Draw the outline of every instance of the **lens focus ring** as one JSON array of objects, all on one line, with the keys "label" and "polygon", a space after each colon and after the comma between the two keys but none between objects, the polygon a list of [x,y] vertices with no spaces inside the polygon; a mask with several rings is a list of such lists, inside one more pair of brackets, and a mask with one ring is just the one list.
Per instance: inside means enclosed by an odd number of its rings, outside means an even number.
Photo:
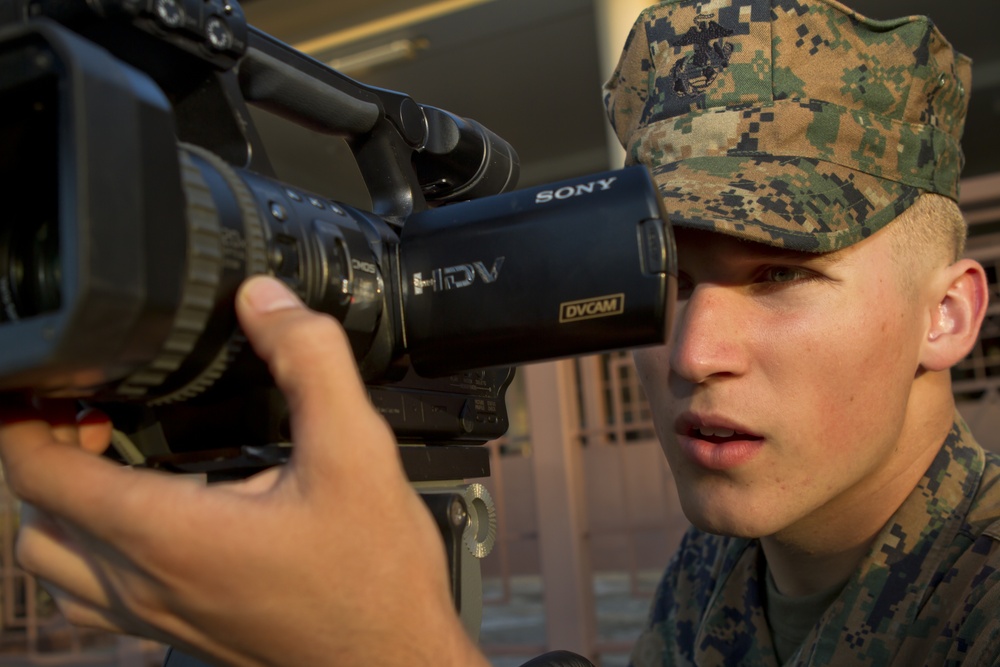
[{"label": "lens focus ring", "polygon": [[171,375],[181,367],[195,349],[220,301],[221,276],[226,258],[220,215],[210,188],[192,155],[205,162],[226,182],[239,210],[245,247],[245,276],[263,273],[267,267],[262,226],[254,201],[247,187],[229,165],[209,151],[193,145],[181,144],[180,156],[182,181],[187,203],[188,249],[180,304],[169,333],[157,357],[149,364],[122,382],[116,390],[123,398],[146,400],[150,405],[160,405],[188,400],[202,393],[220,378],[247,340],[236,326],[220,343],[217,351],[191,379],[161,395],[156,390],[172,379]]},{"label": "lens focus ring", "polygon": [[218,287],[218,268],[221,263],[220,234],[217,210],[210,191],[199,170],[183,150],[180,155],[182,183],[187,201],[188,255],[180,305],[165,343],[157,357],[150,363],[123,381],[117,388],[117,394],[130,399],[140,399],[162,384],[170,374],[177,370],[193,349],[212,311]]},{"label": "lens focus ring", "polygon": [[[255,201],[248,188],[231,166],[213,153],[195,145],[183,144],[181,148],[196,155],[210,164],[223,178],[236,200],[242,222],[243,239],[245,244],[245,277],[266,272],[267,268],[266,248],[262,224]],[[247,342],[245,336],[237,326],[215,356],[196,377],[174,392],[151,401],[150,405],[161,405],[186,401],[204,392],[218,380]]]}]

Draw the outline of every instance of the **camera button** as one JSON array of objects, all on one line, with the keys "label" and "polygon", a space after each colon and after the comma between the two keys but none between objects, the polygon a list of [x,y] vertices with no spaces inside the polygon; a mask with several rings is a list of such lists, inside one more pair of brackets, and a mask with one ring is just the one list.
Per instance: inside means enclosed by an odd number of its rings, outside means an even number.
[{"label": "camera button", "polygon": [[177,0],[156,0],[154,7],[154,11],[156,16],[162,24],[169,28],[178,28],[184,23],[184,13],[182,8]]},{"label": "camera button", "polygon": [[207,22],[205,26],[205,33],[212,48],[217,51],[228,51],[233,45],[233,36],[229,28],[223,20],[218,17],[212,16]]},{"label": "camera button", "polygon": [[285,222],[289,217],[286,209],[280,204],[276,202],[270,202],[269,209],[272,217],[279,222]]}]

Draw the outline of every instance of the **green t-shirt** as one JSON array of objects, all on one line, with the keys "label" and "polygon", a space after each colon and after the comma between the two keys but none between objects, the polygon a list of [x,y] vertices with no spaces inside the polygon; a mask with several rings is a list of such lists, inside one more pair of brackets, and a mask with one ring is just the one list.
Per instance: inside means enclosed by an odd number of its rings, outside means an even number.
[{"label": "green t-shirt", "polygon": [[771,630],[776,656],[781,664],[786,663],[794,654],[822,615],[843,589],[846,582],[837,585],[827,590],[804,596],[788,596],[778,592],[769,568],[766,573],[765,600],[765,610],[767,622]]}]

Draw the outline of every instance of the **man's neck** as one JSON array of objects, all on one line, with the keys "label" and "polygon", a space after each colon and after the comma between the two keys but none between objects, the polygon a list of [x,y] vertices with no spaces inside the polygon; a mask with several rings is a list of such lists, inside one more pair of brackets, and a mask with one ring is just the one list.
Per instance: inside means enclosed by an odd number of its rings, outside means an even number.
[{"label": "man's neck", "polygon": [[841,551],[820,553],[803,552],[793,545],[783,544],[774,536],[760,539],[767,563],[776,587],[783,595],[795,597],[815,594],[844,584],[851,576],[867,553],[871,543],[871,539]]}]

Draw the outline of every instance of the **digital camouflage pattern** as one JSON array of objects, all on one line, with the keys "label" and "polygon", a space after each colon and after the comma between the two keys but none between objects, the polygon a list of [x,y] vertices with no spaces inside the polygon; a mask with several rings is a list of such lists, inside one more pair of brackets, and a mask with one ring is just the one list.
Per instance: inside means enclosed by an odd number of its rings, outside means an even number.
[{"label": "digital camouflage pattern", "polygon": [[781,247],[818,252],[841,248],[867,237],[892,220],[926,190],[956,199],[963,158],[960,143],[971,85],[971,61],[954,50],[928,18],[916,16],[889,21],[873,21],[832,0],[670,0],[643,11],[630,34],[617,69],[604,88],[610,121],[627,152],[627,162],[647,164],[653,171],[673,223],[727,233]]},{"label": "digital camouflage pattern", "polygon": [[[983,452],[959,417],[925,476],[881,532],[855,574],[786,665],[797,667],[846,666],[856,667],[989,666],[1000,664],[1000,543],[1000,457]],[[632,656],[633,667],[672,666],[778,666],[763,606],[763,556],[758,541],[711,535],[692,529],[685,537],[658,590],[652,608],[650,625],[638,640]]]}]

